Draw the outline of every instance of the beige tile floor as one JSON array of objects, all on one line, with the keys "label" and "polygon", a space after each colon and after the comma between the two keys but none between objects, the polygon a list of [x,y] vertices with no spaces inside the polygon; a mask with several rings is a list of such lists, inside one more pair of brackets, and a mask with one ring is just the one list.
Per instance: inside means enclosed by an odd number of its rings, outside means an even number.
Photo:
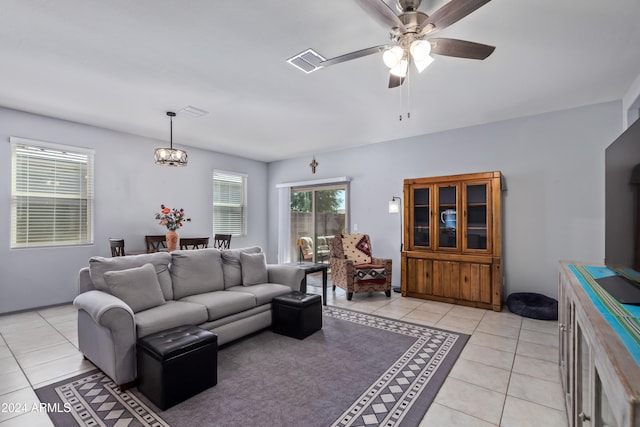
[{"label": "beige tile floor", "polygon": [[[347,301],[342,290],[328,291],[328,304],[383,316],[470,334],[469,341],[421,423],[420,427],[490,426],[517,427],[537,426],[564,427],[567,423],[557,364],[557,322],[539,321],[520,317],[506,311],[496,312],[404,297],[392,291],[392,298],[386,298],[383,293],[354,295],[352,301]],[[32,390],[94,368],[77,350],[76,311],[70,304],[56,307],[10,315],[0,316],[0,404],[4,407],[0,414],[0,427],[21,426],[52,426],[45,412],[32,409],[40,402]],[[26,410],[22,412],[6,405],[18,403]],[[310,286],[308,292],[321,293],[321,288]]]}]

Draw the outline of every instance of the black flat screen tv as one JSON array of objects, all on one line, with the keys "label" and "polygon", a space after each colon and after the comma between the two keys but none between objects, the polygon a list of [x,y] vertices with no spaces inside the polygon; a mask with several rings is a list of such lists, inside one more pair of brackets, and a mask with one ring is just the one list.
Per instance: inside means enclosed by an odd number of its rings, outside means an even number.
[{"label": "black flat screen tv", "polygon": [[616,278],[606,279],[612,283],[612,288],[619,288],[623,294],[627,286],[638,286],[637,294],[640,295],[640,260],[640,234],[638,222],[638,217],[640,209],[640,119],[632,125],[605,149],[605,264],[621,275],[625,275],[632,280],[625,285],[623,281]]}]

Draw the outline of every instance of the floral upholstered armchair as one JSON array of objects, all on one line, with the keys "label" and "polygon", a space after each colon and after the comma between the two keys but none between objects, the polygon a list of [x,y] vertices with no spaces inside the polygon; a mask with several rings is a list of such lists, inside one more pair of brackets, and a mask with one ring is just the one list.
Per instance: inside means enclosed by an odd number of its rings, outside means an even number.
[{"label": "floral upholstered armchair", "polygon": [[337,286],[345,290],[347,294],[347,300],[351,300],[354,292],[365,292],[384,291],[387,297],[391,296],[392,260],[373,257],[369,235],[365,234],[341,234],[330,240],[329,245],[331,274],[333,285],[333,290]]}]

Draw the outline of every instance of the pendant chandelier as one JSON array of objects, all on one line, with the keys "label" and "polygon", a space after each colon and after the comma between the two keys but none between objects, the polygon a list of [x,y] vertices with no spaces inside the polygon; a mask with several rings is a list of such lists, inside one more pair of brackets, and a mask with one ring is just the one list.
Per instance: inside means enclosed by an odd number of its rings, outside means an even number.
[{"label": "pendant chandelier", "polygon": [[185,151],[178,149],[174,149],[172,145],[172,119],[176,116],[176,112],[167,112],[166,114],[170,119],[170,148],[156,148],[155,153],[155,163],[159,165],[168,166],[187,166],[187,154]]}]

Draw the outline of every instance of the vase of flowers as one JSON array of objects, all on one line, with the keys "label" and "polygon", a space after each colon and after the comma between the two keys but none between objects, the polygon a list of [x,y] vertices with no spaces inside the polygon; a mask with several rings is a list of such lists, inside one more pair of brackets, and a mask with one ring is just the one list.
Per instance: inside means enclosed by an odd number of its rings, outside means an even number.
[{"label": "vase of flowers", "polygon": [[168,251],[172,251],[178,248],[179,236],[177,230],[182,227],[184,222],[191,222],[191,218],[186,218],[184,209],[169,208],[162,204],[161,207],[161,212],[155,214],[155,219],[160,221],[159,224],[164,226],[167,228],[166,239]]},{"label": "vase of flowers", "polygon": [[179,242],[179,235],[177,231],[175,230],[168,230],[166,234],[166,238],[167,250],[170,251],[176,250],[178,246]]}]

